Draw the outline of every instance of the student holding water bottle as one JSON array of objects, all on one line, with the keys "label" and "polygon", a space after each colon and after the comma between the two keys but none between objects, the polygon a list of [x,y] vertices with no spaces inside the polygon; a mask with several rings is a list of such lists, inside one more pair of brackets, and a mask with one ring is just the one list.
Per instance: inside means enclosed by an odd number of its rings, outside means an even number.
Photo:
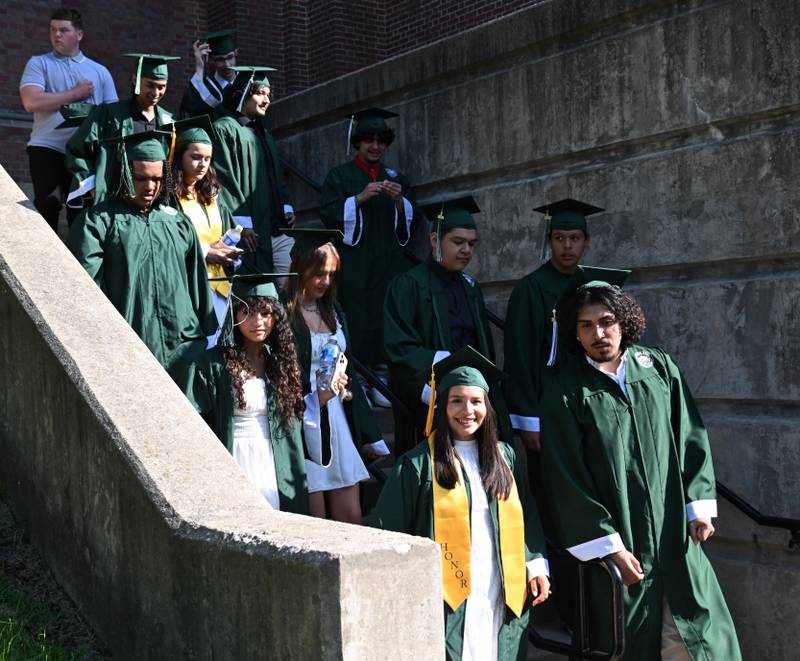
[{"label": "student holding water bottle", "polygon": [[[234,227],[231,214],[218,198],[220,188],[212,162],[213,151],[212,142],[213,128],[209,119],[205,114],[195,118],[179,121],[167,127],[169,131],[175,130],[177,136],[172,172],[176,196],[181,210],[192,221],[207,263],[209,283],[213,293],[212,299],[219,327],[223,324],[230,287],[229,281],[219,280],[232,273],[235,264],[242,252],[237,246],[242,234],[241,226]],[[218,332],[209,337],[209,348],[216,343]]]},{"label": "student holding water bottle", "polygon": [[[349,338],[345,317],[336,300],[336,283],[339,267],[339,254],[331,242],[342,235],[339,230],[299,229],[286,230],[295,240],[292,255],[291,271],[298,274],[298,278],[289,278],[284,286],[286,305],[298,347],[304,392],[312,393],[316,390],[326,390],[340,353],[348,350]],[[311,515],[359,524],[362,519],[359,497],[359,483],[369,477],[363,459],[373,459],[390,453],[380,434],[363,390],[354,386],[350,391],[341,391],[326,404],[331,434],[331,457],[328,466],[306,462]],[[346,371],[352,375],[352,367]]]}]

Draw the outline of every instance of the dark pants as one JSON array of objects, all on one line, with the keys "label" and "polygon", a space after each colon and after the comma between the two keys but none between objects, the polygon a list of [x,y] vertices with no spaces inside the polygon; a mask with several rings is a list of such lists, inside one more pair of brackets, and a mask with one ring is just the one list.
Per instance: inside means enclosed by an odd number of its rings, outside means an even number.
[{"label": "dark pants", "polygon": [[[30,172],[34,190],[34,206],[53,229],[57,230],[59,213],[64,204],[71,180],[71,176],[66,169],[63,154],[55,150],[44,147],[28,146],[27,151],[29,158]],[[67,207],[67,219],[69,226],[81,210]]]}]

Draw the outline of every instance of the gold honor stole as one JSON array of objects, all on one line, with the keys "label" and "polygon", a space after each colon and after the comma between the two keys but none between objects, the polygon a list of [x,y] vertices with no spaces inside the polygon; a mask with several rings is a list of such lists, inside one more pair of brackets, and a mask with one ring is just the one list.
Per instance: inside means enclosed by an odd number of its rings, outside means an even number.
[{"label": "gold honor stole", "polygon": [[[459,480],[453,489],[443,488],[437,481],[434,468],[434,433],[428,436],[433,488],[434,542],[440,545],[442,562],[443,590],[444,600],[454,612],[471,593],[470,576],[470,517],[468,497],[460,468],[457,464]],[[498,508],[500,551],[504,584],[505,602],[518,618],[522,614],[527,596],[524,529],[524,516],[516,485],[513,480],[508,499],[498,499]]]},{"label": "gold honor stole", "polygon": [[[185,214],[189,217],[194,226],[199,240],[201,244],[208,246],[220,239],[222,235],[222,219],[215,201],[205,208],[193,198],[181,199],[181,205]],[[230,288],[230,283],[226,280],[209,282],[210,288],[226,299]],[[221,264],[207,264],[208,278],[225,278],[226,274]]]}]

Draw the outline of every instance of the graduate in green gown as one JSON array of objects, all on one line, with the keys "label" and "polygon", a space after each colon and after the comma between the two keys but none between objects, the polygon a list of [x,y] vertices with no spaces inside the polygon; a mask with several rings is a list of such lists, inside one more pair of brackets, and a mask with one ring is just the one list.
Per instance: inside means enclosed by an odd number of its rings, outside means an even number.
[{"label": "graduate in green gown", "polygon": [[70,229],[68,245],[74,255],[168,372],[185,356],[204,351],[207,336],[215,331],[216,325],[203,255],[191,222],[179,211],[167,205],[166,156],[160,137],[144,133],[129,136],[117,141],[113,148],[119,150],[115,187],[120,193],[84,210]]},{"label": "graduate in green gown", "polygon": [[[322,348],[333,337],[346,357],[349,352],[350,340],[346,318],[336,299],[340,258],[332,242],[341,237],[340,230],[297,228],[286,231],[294,240],[291,269],[297,276],[286,280],[284,287],[285,302],[297,343],[305,393],[313,393],[316,374],[312,374],[312,365],[319,365]],[[327,406],[331,428],[332,460],[329,466],[324,467],[307,464],[311,513],[315,516],[358,524],[362,522],[359,483],[370,478],[364,463],[389,454],[389,450],[379,430],[363,389],[357,386],[354,365],[349,361],[346,372],[350,379],[349,389],[342,397],[330,400]]]},{"label": "graduate in green gown", "polygon": [[[74,180],[68,198],[68,204],[73,207],[95,205],[114,194],[110,184],[117,165],[115,146],[111,140],[120,136],[161,129],[173,121],[173,115],[158,105],[166,92],[168,80],[168,62],[181,59],[177,57],[147,54],[127,54],[137,60],[137,68],[132,78],[133,96],[129,99],[94,107],[66,145],[65,163]],[[168,154],[172,136],[159,136]]]},{"label": "graduate in green gown", "polygon": [[548,569],[544,554],[545,543],[535,506],[528,500],[512,447],[499,441],[496,418],[488,398],[489,382],[497,382],[503,375],[486,359],[469,347],[437,363],[435,373],[436,414],[431,403],[428,440],[400,458],[377,503],[371,520],[378,527],[433,539],[440,547],[442,562],[446,655],[450,661],[521,661],[527,658],[527,628],[531,608],[549,597]]},{"label": "graduate in green gown", "polygon": [[402,173],[382,163],[385,152],[394,139],[394,133],[385,122],[397,114],[378,108],[371,108],[353,114],[354,129],[348,136],[350,146],[357,151],[355,158],[330,170],[323,184],[320,200],[320,216],[326,227],[342,230],[345,236],[337,245],[342,261],[340,276],[340,301],[350,323],[354,354],[365,365],[374,367],[385,363],[382,341],[381,316],[375,312],[382,308],[387,288],[392,278],[409,268],[404,256],[404,247],[412,236],[415,218],[409,181]]},{"label": "graduate in green gown", "polygon": [[193,47],[195,63],[195,71],[191,78],[182,98],[179,111],[181,119],[206,115],[213,121],[216,108],[222,103],[224,89],[236,79],[237,72],[231,68],[237,64],[238,49],[235,42],[235,30],[227,29],[210,33],[194,42]]},{"label": "graduate in green gown", "polygon": [[[383,318],[383,342],[389,361],[391,386],[413,414],[412,420],[395,411],[395,437],[397,455],[403,453],[424,439],[423,426],[429,391],[425,379],[418,375],[454,351],[469,345],[490,360],[494,360],[494,345],[488,322],[484,300],[479,283],[464,272],[470,262],[478,235],[473,213],[480,211],[472,196],[425,205],[424,211],[433,222],[430,238],[432,253],[426,261],[395,278],[387,290]],[[503,441],[510,441],[510,427],[502,391],[495,387],[491,392],[492,404],[497,412]]]},{"label": "graduate in green gown", "polygon": [[[711,518],[716,516],[715,478],[707,434],[690,392],[679,369],[664,350],[637,344],[645,327],[644,313],[634,299],[619,288],[627,273],[579,267],[557,308],[560,340],[577,355],[563,364],[555,380],[547,385],[542,407],[542,475],[561,544],[579,560],[607,557],[619,567],[624,581],[626,660],[667,659],[735,661],[741,658],[734,626],[713,570],[700,544],[715,533]],[[592,648],[609,649],[608,585],[600,580],[590,583]]]},{"label": "graduate in green gown", "polygon": [[330,391],[317,391],[313,397],[303,397],[301,374],[290,324],[272,280],[276,274],[258,274],[247,276],[234,276],[228,316],[216,346],[197,359],[182,364],[178,381],[189,399],[228,450],[267,503],[277,510],[308,514],[308,498],[305,459],[326,464],[330,459],[330,436],[325,406],[334,393]]},{"label": "graduate in green gown", "polygon": [[548,364],[553,365],[555,356],[552,323],[556,301],[575,270],[589,244],[589,234],[585,217],[603,211],[600,208],[568,198],[536,209],[545,215],[546,239],[550,254],[549,260],[517,282],[508,303],[504,336],[504,368],[509,376],[505,389],[512,427],[519,432],[526,447],[535,452],[539,452],[539,411],[542,388]]},{"label": "graduate in green gown", "polygon": [[[219,117],[213,125],[216,136],[214,142],[215,169],[221,186],[220,198],[234,216],[234,222],[244,227],[242,247],[249,251],[243,257],[243,272],[270,272],[274,265],[288,269],[291,240],[279,233],[294,222],[294,213],[281,173],[277,150],[265,120],[266,112],[270,105],[271,89],[267,73],[275,70],[270,67],[249,67],[237,66],[231,68],[238,73],[235,81],[226,87],[223,94],[223,103],[217,107]],[[273,247],[280,249],[282,259],[275,261]]]}]

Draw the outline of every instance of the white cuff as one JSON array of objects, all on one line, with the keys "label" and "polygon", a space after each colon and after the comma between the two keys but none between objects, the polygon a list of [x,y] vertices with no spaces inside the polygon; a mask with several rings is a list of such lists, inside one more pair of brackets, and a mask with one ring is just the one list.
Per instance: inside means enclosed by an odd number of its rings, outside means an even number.
[{"label": "white cuff", "polygon": [[390,451],[387,445],[383,439],[377,441],[372,443],[364,444],[361,449],[362,454],[368,451],[370,451],[380,456],[386,456],[390,454]]},{"label": "white cuff", "polygon": [[431,394],[431,390],[430,385],[426,383],[423,387],[421,394],[421,400],[424,406],[428,407],[429,405]]},{"label": "white cuff", "polygon": [[357,223],[357,218],[358,210],[355,196],[346,199],[344,207],[343,219],[344,231],[343,244],[350,246],[355,246],[359,241],[363,230],[363,226],[359,228],[358,236],[354,236]]},{"label": "white cuff", "polygon": [[212,94],[209,90],[203,79],[195,72],[190,80],[192,86],[196,89],[204,103],[205,103],[212,108],[214,108],[220,104],[221,100]]},{"label": "white cuff", "polygon": [[294,212],[293,206],[290,204],[284,204],[283,208],[284,214],[293,214]]},{"label": "white cuff", "polygon": [[248,216],[233,216],[234,225],[241,225],[243,229],[253,229],[253,224],[252,217]]},{"label": "white cuff", "polygon": [[539,417],[530,417],[513,414],[509,414],[510,421],[514,430],[536,432],[540,432],[540,421]]},{"label": "white cuff", "polygon": [[614,553],[625,549],[624,545],[618,532],[567,548],[567,551],[578,559],[585,562],[597,558],[601,558],[611,553]]},{"label": "white cuff", "polygon": [[210,244],[208,245],[204,243],[200,242],[199,241],[200,246],[204,259],[206,258],[210,249]]},{"label": "white cuff", "polygon": [[[426,407],[429,406],[429,402],[431,394],[431,390],[430,385],[426,383],[423,387],[421,394],[421,401]],[[440,351],[436,351],[434,357],[432,361],[432,366],[439,362],[450,355],[450,351],[442,350]]]},{"label": "white cuff", "polygon": [[314,391],[304,396],[306,406],[303,418],[303,432],[304,440],[309,457],[311,461],[322,466],[322,448],[321,415],[318,394]]},{"label": "white cuff", "polygon": [[78,197],[82,196],[95,188],[95,175],[93,174],[88,177],[79,183],[78,188],[68,194],[67,201],[70,201]]},{"label": "white cuff", "polygon": [[530,582],[534,577],[545,575],[550,576],[549,563],[547,559],[543,557],[539,557],[527,562],[526,567],[527,581]]},{"label": "white cuff", "polygon": [[[411,223],[413,219],[413,208],[410,202],[404,197],[403,198],[404,211],[406,227],[406,238],[405,242],[398,242],[401,246],[405,246],[410,241],[411,235]],[[394,229],[396,235],[399,216],[397,208],[395,207]]]},{"label": "white cuff", "polygon": [[686,506],[688,521],[691,522],[698,518],[715,518],[718,516],[717,509],[717,503],[716,499],[707,499],[689,502]]}]

